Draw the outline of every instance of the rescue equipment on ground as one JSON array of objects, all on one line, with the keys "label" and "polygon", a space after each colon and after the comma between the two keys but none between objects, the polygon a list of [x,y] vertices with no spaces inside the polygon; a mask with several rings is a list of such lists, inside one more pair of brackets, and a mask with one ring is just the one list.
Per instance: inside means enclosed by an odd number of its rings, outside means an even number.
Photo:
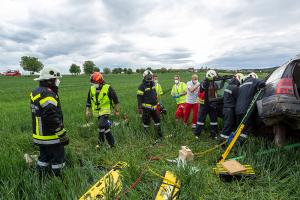
[{"label": "rescue equipment on ground", "polygon": [[219,177],[222,181],[229,182],[233,180],[239,180],[243,177],[244,178],[255,178],[255,173],[253,169],[250,165],[243,165],[244,168],[245,166],[246,171],[241,172],[236,174],[230,175],[226,169],[225,170],[221,164],[222,163],[217,163],[216,167],[214,168],[213,169],[213,173],[219,176]]},{"label": "rescue equipment on ground", "polygon": [[128,165],[127,163],[123,162],[118,162],[112,169],[85,193],[80,199],[81,200],[100,199],[106,199],[109,192],[113,192],[117,195],[121,192],[122,188],[122,184],[121,179],[120,170],[127,167]]},{"label": "rescue equipment on ground", "polygon": [[155,200],[167,200],[165,199],[171,200],[175,200],[179,199],[180,189],[180,182],[175,175],[170,172],[171,171],[166,171],[163,176],[161,176],[149,168],[149,171],[153,174],[162,178],[162,181],[155,194],[152,199]]},{"label": "rescue equipment on ground", "polygon": [[[229,174],[227,170],[226,170],[222,167],[220,167],[221,163],[224,163],[227,157],[237,141],[243,130],[244,130],[245,124],[249,118],[249,117],[252,113],[256,105],[256,101],[261,97],[263,93],[263,89],[260,89],[255,95],[246,113],[238,127],[236,131],[234,136],[224,152],[219,159],[218,162],[217,167],[212,171],[218,175],[222,175],[223,177],[225,172],[229,176],[233,176]],[[247,170],[236,175],[242,176],[248,173],[252,176],[255,175],[254,171],[251,167],[250,165],[245,165],[245,166]]]},{"label": "rescue equipment on ground", "polygon": [[184,162],[189,161],[193,160],[194,156],[194,155],[191,149],[190,149],[186,146],[181,146],[181,150],[179,150],[179,155],[178,159],[183,162],[186,163]]},{"label": "rescue equipment on ground", "polygon": [[260,89],[255,95],[246,113],[238,127],[233,138],[229,144],[225,151],[221,156],[219,160],[219,163],[221,163],[225,161],[228,155],[234,146],[239,137],[244,129],[246,121],[250,118],[249,117],[254,109],[256,105],[256,101],[261,97],[263,93],[263,89]]}]

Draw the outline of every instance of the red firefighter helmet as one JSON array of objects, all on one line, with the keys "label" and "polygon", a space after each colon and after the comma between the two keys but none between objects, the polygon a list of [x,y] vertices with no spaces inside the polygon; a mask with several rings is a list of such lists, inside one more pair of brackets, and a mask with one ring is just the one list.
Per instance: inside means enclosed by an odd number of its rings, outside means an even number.
[{"label": "red firefighter helmet", "polygon": [[90,78],[91,83],[94,83],[99,84],[103,83],[104,79],[103,81],[103,77],[101,73],[99,72],[94,72],[91,76],[91,80]]}]

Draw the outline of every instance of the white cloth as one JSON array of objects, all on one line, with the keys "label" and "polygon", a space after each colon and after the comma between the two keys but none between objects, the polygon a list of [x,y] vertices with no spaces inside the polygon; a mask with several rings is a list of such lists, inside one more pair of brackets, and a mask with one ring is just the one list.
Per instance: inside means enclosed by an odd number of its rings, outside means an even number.
[{"label": "white cloth", "polygon": [[196,86],[197,85],[192,82],[192,81],[188,81],[190,82],[187,82],[187,92],[186,103],[193,104],[195,104],[197,100],[199,90],[199,86],[194,92],[190,92],[189,89],[190,88],[192,88]]}]

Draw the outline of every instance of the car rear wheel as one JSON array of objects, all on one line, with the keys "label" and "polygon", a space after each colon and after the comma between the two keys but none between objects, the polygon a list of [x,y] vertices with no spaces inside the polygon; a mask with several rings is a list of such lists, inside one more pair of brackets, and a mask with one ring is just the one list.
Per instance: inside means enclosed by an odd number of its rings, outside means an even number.
[{"label": "car rear wheel", "polygon": [[284,145],[286,137],[286,127],[282,124],[277,124],[273,126],[274,140],[276,146],[280,147]]}]

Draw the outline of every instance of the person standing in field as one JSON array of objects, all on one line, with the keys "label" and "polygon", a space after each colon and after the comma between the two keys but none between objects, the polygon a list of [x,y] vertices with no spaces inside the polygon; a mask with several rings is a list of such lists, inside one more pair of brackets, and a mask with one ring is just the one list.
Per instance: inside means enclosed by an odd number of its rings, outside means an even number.
[{"label": "person standing in field", "polygon": [[237,73],[229,82],[228,86],[227,87],[224,91],[223,100],[223,116],[224,114],[223,123],[223,127],[222,131],[220,135],[220,139],[219,143],[221,143],[228,139],[231,133],[235,130],[236,126],[235,108],[238,95],[239,86],[241,83],[243,78],[243,74],[239,73]]},{"label": "person standing in field", "polygon": [[193,110],[192,125],[192,129],[196,128],[197,117],[198,113],[198,104],[197,100],[199,89],[200,84],[198,81],[198,76],[195,74],[192,75],[192,80],[188,82],[187,83],[187,92],[185,108],[184,121],[185,124],[188,124],[189,117],[191,110]]},{"label": "person standing in field", "polygon": [[206,74],[206,79],[201,82],[200,87],[200,93],[204,93],[204,104],[201,105],[199,110],[197,124],[196,128],[194,132],[196,139],[198,139],[204,127],[207,114],[209,114],[210,120],[210,128],[211,126],[210,133],[210,137],[214,139],[217,139],[217,133],[216,135],[218,123],[217,122],[217,110],[216,108],[211,101],[213,99],[217,97],[217,90],[219,89],[218,85],[214,82],[214,78],[218,76],[215,70],[208,70]]},{"label": "person standing in field", "polygon": [[33,80],[39,81],[39,86],[32,91],[30,95],[31,100],[32,123],[33,135],[32,135],[34,144],[38,145],[40,153],[37,163],[37,168],[39,172],[40,176],[46,175],[48,172],[52,172],[56,176],[61,176],[61,170],[65,165],[65,153],[64,146],[68,144],[69,140],[66,135],[66,131],[64,128],[63,118],[63,114],[61,108],[60,100],[58,94],[58,89],[60,82],[59,78],[61,77],[60,73],[56,69],[47,67],[42,70],[39,77]]},{"label": "person standing in field", "polygon": [[158,78],[157,74],[153,74],[153,80],[155,87],[155,88],[157,95],[157,102],[158,100],[157,109],[158,113],[161,113],[162,109],[163,111],[164,109],[162,102],[161,97],[164,93],[163,92],[162,86],[158,83]]},{"label": "person standing in field", "polygon": [[110,147],[114,147],[115,141],[111,131],[111,124],[109,118],[113,108],[115,116],[119,116],[119,101],[115,91],[109,84],[106,84],[102,75],[100,72],[94,72],[91,76],[90,81],[92,85],[91,86],[88,92],[86,104],[86,117],[89,118],[92,116],[98,119],[98,128],[99,132],[98,141],[99,145],[104,143],[106,139]]},{"label": "person standing in field", "polygon": [[[237,123],[239,125],[243,118],[246,114],[249,106],[250,106],[251,102],[255,95],[257,91],[265,87],[265,81],[261,80],[259,80],[257,74],[253,72],[251,72],[245,79],[241,85],[239,87],[239,91],[235,107],[235,111]],[[255,121],[255,117],[254,119],[255,114],[252,112],[248,119],[245,123],[245,127],[239,138],[239,143],[242,144],[249,134]]]},{"label": "person standing in field", "polygon": [[143,80],[139,87],[138,88],[137,93],[138,111],[142,116],[143,127],[147,133],[150,126],[151,121],[151,117],[152,118],[154,122],[155,131],[159,138],[163,138],[162,130],[161,132],[160,116],[157,110],[158,101],[157,96],[155,85],[153,81],[153,75],[151,71],[150,70],[146,70],[143,74]]},{"label": "person standing in field", "polygon": [[172,88],[171,92],[171,96],[175,99],[177,105],[176,114],[175,112],[175,117],[177,120],[180,119],[184,120],[184,113],[186,98],[187,93],[186,89],[186,85],[185,83],[180,81],[180,77],[179,75],[175,75],[174,77],[174,81],[175,83]]}]

